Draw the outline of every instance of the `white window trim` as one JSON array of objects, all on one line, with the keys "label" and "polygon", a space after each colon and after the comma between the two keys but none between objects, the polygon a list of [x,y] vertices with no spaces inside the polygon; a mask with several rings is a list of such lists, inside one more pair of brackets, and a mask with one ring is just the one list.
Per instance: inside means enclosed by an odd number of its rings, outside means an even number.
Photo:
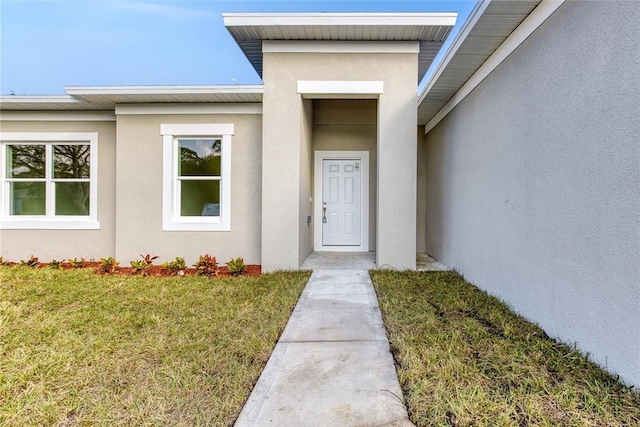
[{"label": "white window trim", "polygon": [[[58,132],[28,133],[0,132],[0,200],[2,209],[0,213],[0,229],[82,229],[91,230],[100,229],[100,224],[97,219],[98,193],[97,189],[98,169],[98,133],[94,132],[78,133],[80,132],[68,133]],[[13,143],[29,143],[27,142],[42,143],[84,142],[90,144],[90,214],[86,216],[56,216],[48,209],[49,213],[46,217],[40,216],[9,216],[9,204],[6,180],[7,173],[6,150],[6,145]]]},{"label": "white window trim", "polygon": [[[234,133],[234,124],[161,124],[160,134],[163,138],[163,231],[230,231],[231,200],[231,137]],[[221,203],[220,217],[197,217],[183,218],[178,215],[179,209],[175,176],[177,175],[177,138],[188,137],[208,138],[217,137],[221,138],[221,178],[222,182],[221,189]]]}]

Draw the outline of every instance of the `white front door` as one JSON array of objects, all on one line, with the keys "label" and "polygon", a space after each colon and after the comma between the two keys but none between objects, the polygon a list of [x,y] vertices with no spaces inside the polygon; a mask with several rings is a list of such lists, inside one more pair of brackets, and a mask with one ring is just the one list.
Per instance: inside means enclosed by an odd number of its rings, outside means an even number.
[{"label": "white front door", "polygon": [[322,167],[322,246],[360,246],[362,233],[361,226],[361,181],[362,159],[324,159]]}]

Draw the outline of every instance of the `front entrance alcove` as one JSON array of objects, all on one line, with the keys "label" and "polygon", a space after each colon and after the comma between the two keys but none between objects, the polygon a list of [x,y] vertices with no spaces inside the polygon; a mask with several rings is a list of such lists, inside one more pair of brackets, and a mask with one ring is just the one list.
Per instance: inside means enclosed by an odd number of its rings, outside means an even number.
[{"label": "front entrance alcove", "polygon": [[376,216],[378,113],[378,98],[383,91],[384,82],[374,81],[297,81],[297,90],[300,114],[298,148],[299,152],[298,223],[298,266],[313,252],[349,252],[374,253],[376,246]]},{"label": "front entrance alcove", "polygon": [[318,252],[375,252],[377,165],[377,99],[313,99],[305,102],[307,108],[313,110],[306,117],[311,119],[311,123],[302,128],[312,131],[310,137],[312,157],[311,172],[310,205],[312,221],[310,229],[311,249]]},{"label": "front entrance alcove", "polygon": [[[385,81],[297,81],[297,93],[288,92],[286,104],[273,92],[265,92],[263,119],[263,223],[262,238],[263,266],[268,270],[277,268],[298,268],[313,251],[375,253],[376,263],[401,268],[415,268],[416,136],[412,120],[403,113],[411,103],[399,102],[393,94],[385,94]],[[386,170],[385,180],[381,181],[380,170]]]}]

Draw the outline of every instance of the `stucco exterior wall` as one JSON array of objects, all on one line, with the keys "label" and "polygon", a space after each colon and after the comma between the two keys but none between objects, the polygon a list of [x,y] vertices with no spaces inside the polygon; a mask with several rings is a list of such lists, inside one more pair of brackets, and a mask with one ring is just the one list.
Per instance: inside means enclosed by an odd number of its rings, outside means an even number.
[{"label": "stucco exterior wall", "polygon": [[[118,115],[117,144],[117,184],[116,217],[118,226],[116,233],[116,257],[124,263],[139,258],[140,254],[151,253],[160,257],[160,261],[171,260],[177,256],[184,257],[188,265],[194,263],[199,255],[207,253],[216,257],[220,265],[233,257],[243,257],[246,264],[260,264],[261,192],[261,115],[185,115]],[[163,140],[160,131],[160,124],[186,124],[191,123],[234,123],[235,131],[231,141],[231,231],[162,231]]]},{"label": "stucco exterior wall", "polygon": [[425,130],[425,126],[418,126],[417,131],[417,176],[416,223],[416,253],[424,253],[427,251],[426,234],[427,208],[427,200],[429,196],[427,186],[427,152]]},{"label": "stucco exterior wall", "polygon": [[263,53],[264,98],[263,103],[263,182],[273,184],[263,186],[263,227],[262,231],[263,267],[267,270],[299,267],[299,251],[300,233],[299,226],[292,230],[290,224],[299,224],[303,214],[300,210],[300,170],[294,167],[300,163],[301,96],[297,92],[297,80],[319,81],[383,81],[384,93],[378,101],[378,122],[377,167],[378,175],[394,178],[381,180],[377,189],[377,242],[376,247],[378,263],[400,268],[415,268],[415,253],[416,135],[417,117],[415,101],[415,89],[417,85],[417,54],[337,54],[315,53]]},{"label": "stucco exterior wall", "polygon": [[377,100],[344,100],[332,99],[322,100],[318,99],[313,101],[313,151],[369,151],[369,251],[375,251],[376,236],[375,232],[377,180]]},{"label": "stucco exterior wall", "polygon": [[299,257],[298,261],[300,266],[312,251],[314,242],[313,223],[307,223],[307,216],[312,216],[313,206],[312,202],[313,188],[313,101],[309,99],[302,99],[301,120],[301,137],[300,145],[301,153],[299,165],[300,170],[299,213]]},{"label": "stucco exterior wall", "polygon": [[98,220],[100,224],[100,230],[0,230],[0,254],[5,260],[16,261],[29,258],[32,254],[42,261],[60,260],[83,257],[87,259],[113,256],[115,252],[115,161],[116,145],[115,141],[116,127],[115,122],[59,121],[35,121],[31,122],[15,121],[1,121],[0,126],[2,132],[98,132]]},{"label": "stucco exterior wall", "polygon": [[566,2],[457,107],[427,135],[427,250],[443,263],[461,272],[468,280],[505,300],[518,312],[541,325],[549,335],[574,344],[592,359],[629,383],[640,385],[640,114],[640,4],[633,2]]}]

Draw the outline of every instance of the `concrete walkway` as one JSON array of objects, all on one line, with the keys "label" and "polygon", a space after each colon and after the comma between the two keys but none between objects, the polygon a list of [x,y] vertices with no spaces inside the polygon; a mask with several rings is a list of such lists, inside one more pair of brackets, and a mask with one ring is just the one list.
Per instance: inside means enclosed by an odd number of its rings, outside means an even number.
[{"label": "concrete walkway", "polygon": [[235,425],[243,426],[412,426],[408,419],[389,346],[379,310],[376,296],[367,270],[327,270],[315,269],[275,349]]}]

